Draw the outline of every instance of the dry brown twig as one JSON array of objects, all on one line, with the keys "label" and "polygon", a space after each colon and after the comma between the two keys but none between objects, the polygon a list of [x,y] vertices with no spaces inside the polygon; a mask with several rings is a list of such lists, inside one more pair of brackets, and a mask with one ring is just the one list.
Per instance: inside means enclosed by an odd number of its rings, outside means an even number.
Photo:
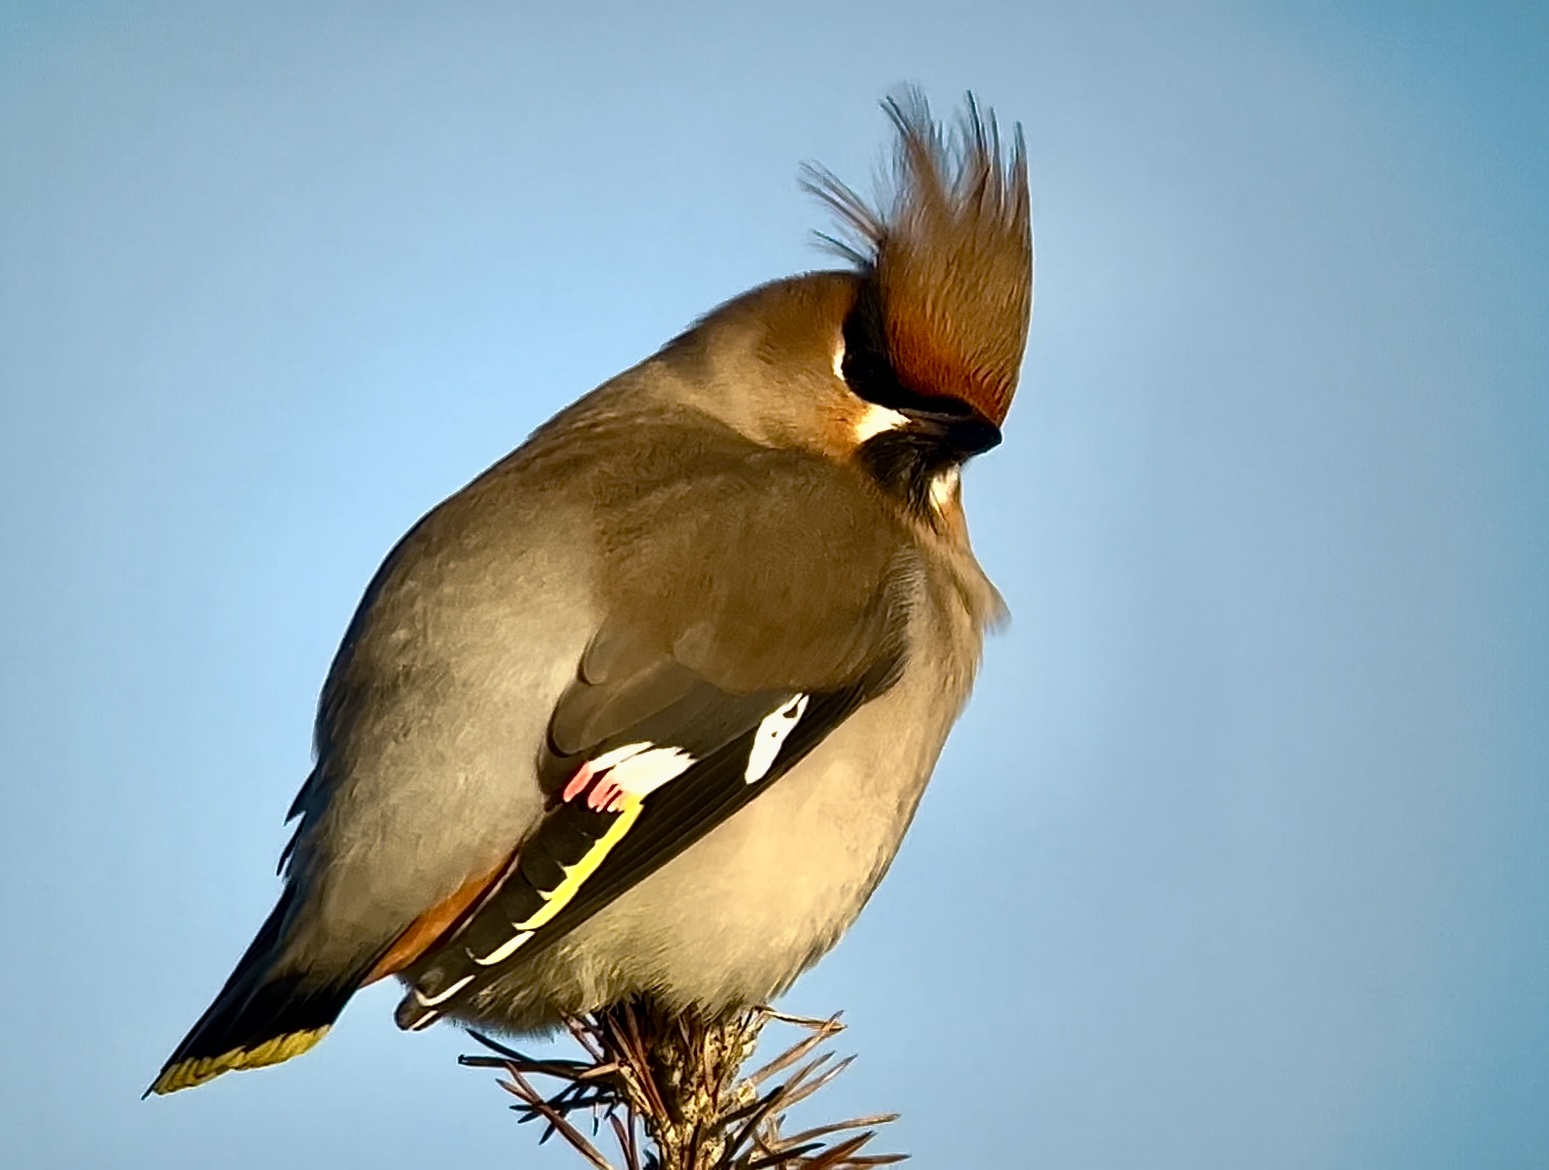
[{"label": "dry brown twig", "polygon": [[[460,1057],[462,1065],[502,1070],[501,1087],[519,1099],[513,1107],[522,1122],[543,1121],[541,1143],[558,1134],[597,1170],[855,1170],[900,1162],[906,1155],[863,1153],[878,1127],[895,1119],[896,1113],[854,1118],[784,1134],[788,1111],[837,1077],[855,1058],[837,1059],[822,1046],[844,1029],[837,1015],[823,1021],[790,1016],[763,1006],[717,1022],[673,1015],[642,999],[569,1021],[569,1029],[586,1059],[535,1059],[477,1032],[470,1033],[495,1054]],[[800,1028],[806,1035],[750,1074],[740,1072],[753,1055],[764,1027],[775,1021]],[[605,1127],[617,1146],[619,1162],[610,1161],[597,1144]],[[547,1095],[534,1084],[535,1077],[558,1081],[561,1087]]]}]

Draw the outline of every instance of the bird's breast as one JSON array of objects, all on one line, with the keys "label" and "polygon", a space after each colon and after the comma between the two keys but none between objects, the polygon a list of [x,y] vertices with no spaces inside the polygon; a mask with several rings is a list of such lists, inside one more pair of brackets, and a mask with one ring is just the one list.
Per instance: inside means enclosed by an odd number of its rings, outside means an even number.
[{"label": "bird's breast", "polygon": [[671,1004],[713,1010],[767,1001],[836,943],[859,913],[896,854],[953,722],[967,697],[979,650],[978,625],[954,603],[923,605],[911,621],[912,652],[901,678],[887,693],[856,711],[801,762],[745,808],[579,927],[574,933],[483,995],[475,1015],[486,1021],[523,1029],[542,1026],[561,1013],[585,1010],[641,992],[651,992]]}]

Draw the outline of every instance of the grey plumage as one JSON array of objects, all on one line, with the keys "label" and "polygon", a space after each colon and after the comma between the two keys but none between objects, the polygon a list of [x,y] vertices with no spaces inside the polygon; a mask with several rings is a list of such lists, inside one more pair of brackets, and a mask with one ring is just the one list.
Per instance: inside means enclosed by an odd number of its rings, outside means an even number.
[{"label": "grey plumage", "polygon": [[[356,986],[392,972],[409,984],[399,1022],[415,1027],[443,1015],[522,1032],[640,993],[713,1014],[779,993],[847,929],[891,862],[948,733],[970,691],[984,632],[1002,606],[968,547],[955,483],[958,463],[998,440],[1030,312],[1031,255],[1020,144],[1009,165],[972,107],[955,163],[921,105],[891,107],[903,137],[903,207],[934,201],[935,216],[860,221],[874,250],[853,272],[812,273],[748,292],[547,423],[522,447],[429,514],[394,549],[368,588],[326,680],[316,728],[317,764],[291,810],[300,820],[286,860],[286,895],[224,990],[152,1086],[168,1092],[232,1069],[285,1059],[316,1041]],[[606,760],[658,748],[656,788],[616,792]],[[970,238],[982,277],[950,261],[947,295],[912,287],[910,271],[936,278],[959,237]],[[757,737],[768,732],[767,769],[756,767]],[[894,239],[913,257],[888,263]]]}]

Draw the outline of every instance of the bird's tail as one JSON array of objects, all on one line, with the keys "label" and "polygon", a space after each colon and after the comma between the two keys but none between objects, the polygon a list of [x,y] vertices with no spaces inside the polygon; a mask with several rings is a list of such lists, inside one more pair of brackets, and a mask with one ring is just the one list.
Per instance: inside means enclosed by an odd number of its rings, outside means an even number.
[{"label": "bird's tail", "polygon": [[260,1067],[285,1061],[310,1049],[323,1038],[359,984],[358,972],[339,982],[320,981],[306,974],[277,970],[282,951],[284,927],[294,896],[294,887],[288,887],[216,998],[172,1054],[146,1093],[165,1094],[204,1083],[227,1071]]}]

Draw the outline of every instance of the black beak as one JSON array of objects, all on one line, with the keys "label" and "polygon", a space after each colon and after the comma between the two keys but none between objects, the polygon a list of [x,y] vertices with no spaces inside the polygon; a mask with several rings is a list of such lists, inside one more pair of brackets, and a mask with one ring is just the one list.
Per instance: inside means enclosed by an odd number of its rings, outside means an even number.
[{"label": "black beak", "polygon": [[1002,440],[1001,431],[995,424],[966,404],[960,405],[954,402],[945,409],[922,409],[911,406],[902,406],[897,409],[910,420],[909,430],[936,441],[963,460],[997,446]]}]

